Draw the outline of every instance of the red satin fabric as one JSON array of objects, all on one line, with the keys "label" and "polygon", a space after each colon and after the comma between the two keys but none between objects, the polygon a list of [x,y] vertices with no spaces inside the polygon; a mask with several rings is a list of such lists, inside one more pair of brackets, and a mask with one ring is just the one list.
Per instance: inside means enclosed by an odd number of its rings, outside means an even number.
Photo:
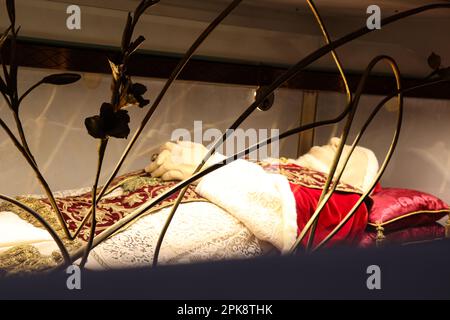
[{"label": "red satin fabric", "polygon": [[[370,211],[369,222],[375,224],[382,224],[387,223],[393,219],[397,219],[397,221],[384,225],[385,231],[393,231],[418,226],[431,224],[449,213],[442,210],[450,210],[446,203],[434,196],[423,192],[413,190],[396,188],[386,188],[372,195],[373,205]],[[411,215],[411,213],[420,213],[416,214]]]},{"label": "red satin fabric", "polygon": [[[358,194],[339,192],[335,192],[322,211],[319,218],[313,244],[317,245],[334,229],[353,207],[360,197]],[[332,239],[327,243],[326,247],[337,245],[358,245],[361,240],[368,221],[368,212],[365,204],[362,204],[354,215]],[[290,183],[291,189],[296,200],[297,210],[297,221],[299,234],[313,214],[317,206],[322,190],[318,189],[308,188],[303,186]],[[306,247],[308,236],[306,236],[302,243]]]}]

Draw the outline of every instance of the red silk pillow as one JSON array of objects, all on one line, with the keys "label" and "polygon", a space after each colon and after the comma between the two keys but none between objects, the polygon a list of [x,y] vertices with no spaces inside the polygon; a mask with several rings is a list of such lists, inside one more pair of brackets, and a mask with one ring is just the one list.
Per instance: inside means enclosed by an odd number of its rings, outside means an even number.
[{"label": "red silk pillow", "polygon": [[381,227],[386,231],[392,231],[419,226],[428,225],[439,220],[447,214],[450,214],[450,208],[445,202],[429,194],[413,190],[393,188],[383,188],[382,190],[372,195],[373,205],[369,213],[369,226],[376,229]]},{"label": "red silk pillow", "polygon": [[[415,227],[397,231],[391,233],[385,234],[383,240],[378,244],[382,245],[389,244],[404,244],[445,238],[445,227],[442,226],[436,223],[425,226]],[[366,231],[363,236],[360,242],[359,246],[363,248],[377,246],[377,241],[378,237],[377,232],[371,231]]]}]

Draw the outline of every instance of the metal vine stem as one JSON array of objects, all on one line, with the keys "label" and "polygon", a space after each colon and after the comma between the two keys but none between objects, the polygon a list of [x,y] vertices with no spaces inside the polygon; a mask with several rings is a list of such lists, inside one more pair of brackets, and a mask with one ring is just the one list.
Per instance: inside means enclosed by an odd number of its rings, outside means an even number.
[{"label": "metal vine stem", "polygon": [[[126,73],[130,56],[137,48],[137,47],[130,51],[130,47],[135,28],[142,14],[151,6],[155,4],[159,1],[150,1],[142,0],[135,10],[134,15],[128,14],[128,18],[126,26],[123,33],[121,48],[121,62],[122,66],[119,70],[112,70],[112,84],[111,105],[116,109],[120,108],[120,103],[121,91],[125,81],[130,81],[126,79]],[[96,233],[97,220],[96,219],[97,195],[97,191],[103,163],[109,139],[107,136],[106,138],[100,139],[98,150],[98,161],[96,174],[94,184],[92,188],[92,204],[89,212],[91,217],[91,224],[89,238],[84,250],[84,253],[79,267],[84,268],[89,256]],[[88,213],[72,237],[76,238],[89,217]]]},{"label": "metal vine stem", "polygon": [[[319,249],[325,245],[348,221],[353,215],[365,199],[372,191],[384,172],[392,156],[397,144],[402,124],[403,110],[404,107],[402,102],[404,93],[408,91],[399,89],[398,92],[398,118],[392,142],[384,161],[369,189],[358,201],[347,215],[342,220],[314,249],[314,251]],[[363,126],[360,132],[355,139],[351,148],[351,153],[353,151],[363,135],[375,117],[382,108],[393,96],[391,96],[383,99],[375,108]],[[399,73],[397,65],[393,65],[394,72]],[[397,86],[401,87],[399,79],[401,78],[397,77]],[[348,161],[347,157],[346,161]]]},{"label": "metal vine stem", "polygon": [[70,264],[71,260],[70,255],[64,244],[58,235],[55,231],[44,218],[43,218],[36,212],[27,206],[16,200],[12,198],[0,194],[0,199],[10,203],[19,208],[25,211],[30,214],[43,226],[53,239],[61,252],[65,265]]},{"label": "metal vine stem", "polygon": [[92,190],[92,215],[90,233],[88,241],[85,248],[85,252],[80,263],[80,268],[84,268],[89,256],[90,252],[92,248],[93,240],[95,236],[96,232],[96,223],[97,225],[96,216],[97,190],[100,177],[101,171],[102,166],[107,145],[108,140],[101,140],[99,145],[98,156],[98,160],[97,171],[94,184]]},{"label": "metal vine stem", "polygon": [[[306,0],[321,30],[327,45],[330,44],[331,40],[329,34],[317,9],[312,0]],[[342,79],[344,83],[347,99],[347,105],[350,105],[352,101],[352,95],[345,75],[344,70],[335,50],[332,50],[331,53],[337,67],[340,73]],[[337,151],[334,156],[333,163],[328,174],[328,177],[334,177],[335,172],[340,158],[344,148],[345,142],[344,137],[341,137],[340,143]],[[311,230],[306,249],[308,250],[311,246],[313,242],[315,233],[319,218],[319,216],[315,220]],[[328,191],[332,179],[327,179],[319,199],[318,204],[322,201]]]},{"label": "metal vine stem", "polygon": [[[371,71],[380,61],[388,61],[394,72],[397,83],[398,89],[400,92],[401,86],[400,74],[395,60],[387,56],[378,56],[372,60],[366,69],[360,82],[357,89],[354,100],[349,106],[351,109],[348,122],[344,131],[345,140],[348,137],[354,117],[356,113],[360,98],[362,94]],[[301,232],[293,246],[291,251],[294,252],[297,250],[303,239],[314,223],[318,218],[320,214],[336,189],[340,179],[356,146],[356,144],[359,140],[361,136],[360,132],[356,141],[353,145],[350,152],[346,156],[342,167],[335,181],[332,186],[331,190],[327,191],[323,200],[318,205],[314,213]],[[399,92],[399,121],[401,126],[403,106],[403,95]],[[363,195],[358,201],[359,204],[353,212],[352,216],[372,190],[363,193]],[[394,143],[391,146],[390,150],[394,151],[400,128],[399,126],[396,131]],[[389,153],[383,164],[382,171],[385,169],[390,159],[391,153]],[[329,176],[326,182],[330,182],[333,180],[333,176]],[[373,184],[372,189],[378,181],[377,179]],[[337,167],[337,162],[332,165]]]}]

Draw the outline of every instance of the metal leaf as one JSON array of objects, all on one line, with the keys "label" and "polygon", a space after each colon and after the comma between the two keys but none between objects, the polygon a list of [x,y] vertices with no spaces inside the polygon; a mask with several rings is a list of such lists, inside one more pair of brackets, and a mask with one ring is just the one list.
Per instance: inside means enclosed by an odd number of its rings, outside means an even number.
[{"label": "metal leaf", "polygon": [[145,37],[141,36],[139,36],[135,41],[131,43],[128,49],[128,54],[130,55],[136,51],[141,45],[145,40]]},{"label": "metal leaf", "polygon": [[113,77],[115,81],[118,81],[120,77],[120,69],[121,69],[119,65],[115,64],[114,62],[109,59],[108,60],[108,61],[110,65],[112,72]]},{"label": "metal leaf", "polygon": [[54,74],[47,76],[46,77],[42,79],[42,83],[56,85],[65,85],[74,83],[80,80],[81,76],[77,74],[71,73],[62,73],[60,74]]},{"label": "metal leaf", "polygon": [[124,139],[127,138],[130,132],[129,124],[130,120],[130,116],[126,110],[118,110],[114,115],[114,120],[112,123],[108,124],[108,130],[107,134],[112,137]]},{"label": "metal leaf", "polygon": [[127,138],[130,132],[129,124],[130,120],[130,117],[127,111],[125,110],[114,111],[114,107],[109,103],[103,103],[100,109],[100,115],[93,116],[85,119],[85,125],[87,129],[89,134],[93,137],[97,139],[104,139],[108,137],[123,138]]},{"label": "metal leaf", "polygon": [[434,70],[438,70],[441,66],[441,57],[433,52],[428,58],[428,65]]},{"label": "metal leaf", "polygon": [[131,40],[132,34],[132,17],[130,13],[128,13],[128,15],[126,25],[123,33],[122,40],[122,48],[125,52],[127,50]]},{"label": "metal leaf", "polygon": [[104,130],[103,122],[100,116],[96,116],[90,117],[85,119],[85,125],[89,134],[93,137],[97,139],[102,139],[106,138],[106,134]]},{"label": "metal leaf", "polygon": [[6,0],[6,4],[9,18],[10,20],[12,25],[15,25],[15,1],[13,0]]}]

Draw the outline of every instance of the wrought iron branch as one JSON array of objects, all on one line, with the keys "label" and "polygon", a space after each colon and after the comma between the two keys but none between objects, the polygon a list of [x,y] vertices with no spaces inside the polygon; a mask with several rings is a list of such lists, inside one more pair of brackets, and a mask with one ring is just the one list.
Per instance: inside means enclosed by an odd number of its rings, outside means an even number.
[{"label": "wrought iron branch", "polygon": [[[373,59],[367,67],[359,84],[354,99],[347,108],[350,111],[346,125],[343,131],[341,144],[345,143],[353,123],[354,117],[357,111],[359,103],[361,97],[367,81],[374,67],[380,62],[387,61],[393,70],[397,83],[397,87],[398,91],[402,90],[400,73],[397,64],[393,58],[386,56],[378,56]],[[334,175],[327,176],[327,184],[329,185],[333,182],[331,189],[326,191],[323,199],[319,202],[315,211],[296,239],[291,251],[294,252],[297,250],[307,233],[318,220],[322,211],[330,199],[336,189],[342,175],[345,169],[349,159],[357,144],[354,144],[351,150],[344,160],[343,165],[334,181]],[[397,141],[401,123],[403,107],[403,94],[399,92],[399,120],[400,124],[396,132],[395,139],[391,147],[393,153]],[[340,159],[340,157],[333,160],[332,169],[336,170]],[[383,164],[385,169],[389,162],[390,155]],[[359,198],[363,200],[368,196],[370,192],[365,192],[363,197]],[[312,228],[310,238],[314,240],[314,230]],[[373,186],[375,186],[376,181]]]},{"label": "wrought iron branch", "polygon": [[8,202],[21,209],[25,211],[31,215],[43,226],[53,239],[57,245],[60,251],[64,261],[64,265],[70,265],[71,261],[70,255],[61,239],[56,232],[44,218],[39,214],[27,206],[20,202],[14,199],[4,195],[0,194],[0,199],[4,201]]},{"label": "wrought iron branch", "polygon": [[[347,79],[345,75],[344,69],[337,54],[334,48],[331,53],[343,81],[347,98],[347,105],[350,105],[352,101],[352,94],[349,87]],[[330,44],[331,40],[329,34],[321,17],[317,9],[312,0],[306,0],[314,16],[316,21],[320,28],[324,37],[326,44]],[[345,144],[343,135],[342,135],[338,149],[334,157],[332,165],[328,174],[329,177],[333,177],[334,175]],[[318,223],[318,218],[314,222],[309,238],[308,237],[307,249],[309,249],[313,242],[314,238],[315,231]],[[328,179],[327,180],[320,196],[318,203],[322,201],[329,189],[331,181],[332,180]]]},{"label": "wrought iron branch", "polygon": [[159,2],[151,0],[142,0],[132,15],[128,13],[127,22],[123,32],[120,56],[113,61],[109,61],[112,72],[112,91],[110,104],[104,103],[101,108],[100,112],[100,116],[96,116],[86,119],[86,126],[90,134],[96,138],[100,138],[98,153],[98,162],[94,184],[92,190],[92,205],[86,216],[76,231],[72,238],[76,238],[86,222],[89,216],[91,216],[91,224],[89,238],[84,250],[84,254],[81,261],[80,266],[84,268],[89,256],[95,236],[97,223],[96,217],[97,197],[97,191],[104,158],[108,143],[110,137],[125,138],[128,136],[129,130],[128,124],[130,120],[127,111],[122,109],[130,104],[139,104],[139,107],[143,107],[149,102],[141,96],[146,92],[145,86],[138,84],[133,84],[127,73],[128,65],[131,55],[138,49],[145,39],[143,36],[139,36],[134,42],[131,42],[133,37],[135,28],[140,18],[148,8]]}]

